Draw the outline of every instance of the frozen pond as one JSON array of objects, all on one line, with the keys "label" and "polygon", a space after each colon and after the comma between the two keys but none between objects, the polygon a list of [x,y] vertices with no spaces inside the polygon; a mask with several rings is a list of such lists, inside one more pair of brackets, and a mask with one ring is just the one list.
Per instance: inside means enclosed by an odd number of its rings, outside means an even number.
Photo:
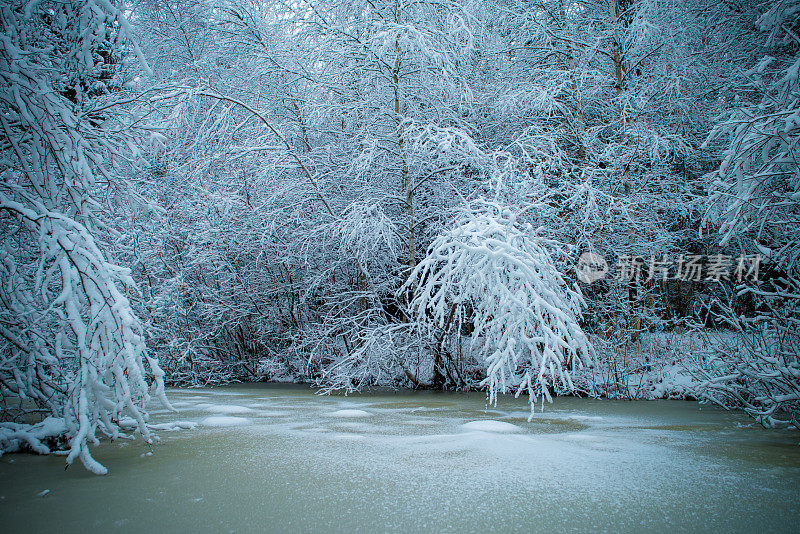
[{"label": "frozen pond", "polygon": [[694,403],[676,401],[630,402],[559,398],[528,422],[526,402],[502,397],[496,407],[487,407],[484,395],[443,393],[378,393],[349,396],[317,396],[305,387],[244,384],[211,390],[170,390],[178,415],[156,409],[152,423],[188,422],[198,426],[187,430],[158,432],[163,440],[151,450],[140,441],[101,444],[92,454],[111,470],[106,477],[91,476],[78,463],[65,472],[62,458],[14,455],[0,457],[0,524],[4,532],[105,532],[410,531],[427,530],[470,531],[680,531],[796,532],[800,521],[800,435],[764,431],[745,417]]}]

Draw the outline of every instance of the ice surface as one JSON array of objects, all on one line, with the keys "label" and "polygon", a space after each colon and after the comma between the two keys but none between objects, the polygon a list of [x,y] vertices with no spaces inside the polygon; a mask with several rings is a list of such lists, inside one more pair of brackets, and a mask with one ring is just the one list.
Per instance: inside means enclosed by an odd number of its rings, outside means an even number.
[{"label": "ice surface", "polygon": [[234,405],[215,404],[211,404],[203,407],[204,409],[209,412],[225,414],[231,414],[248,413],[253,412],[253,409],[244,406]]},{"label": "ice surface", "polygon": [[[559,397],[527,422],[530,413],[524,399],[501,398],[497,410],[488,410],[484,394],[370,394],[350,397],[320,396],[290,389],[268,409],[284,411],[287,417],[271,419],[258,409],[243,416],[203,412],[197,419],[206,430],[164,432],[149,459],[136,442],[110,455],[125,443],[105,441],[97,448],[115,459],[112,474],[123,483],[112,493],[96,482],[87,487],[81,477],[67,477],[47,463],[0,462],[0,475],[9,474],[17,495],[15,522],[3,524],[7,531],[58,531],[57,521],[69,525],[87,498],[99,504],[92,513],[98,529],[111,530],[127,509],[149,510],[134,517],[138,530],[185,530],[187,524],[200,525],[199,531],[248,531],[268,518],[270,531],[413,531],[540,531],[543,525],[558,531],[698,531],[697,525],[728,531],[792,531],[796,524],[780,519],[796,519],[797,489],[800,485],[800,455],[795,437],[785,448],[758,428],[739,428],[734,423],[750,421],[743,416],[686,402],[623,402]],[[236,397],[237,406],[262,401],[266,387],[253,384],[249,398]],[[179,424],[187,415],[153,416],[151,425]],[[206,397],[206,408],[232,401],[212,394]],[[52,488],[54,497],[34,498],[43,488]],[[42,507],[59,505],[58,512],[46,517]],[[128,477],[129,466],[147,476]],[[153,483],[165,491],[153,500]],[[170,394],[184,401],[182,389]]]},{"label": "ice surface", "polygon": [[505,433],[510,433],[519,432],[523,429],[513,424],[495,420],[479,420],[466,423],[462,426],[465,430],[486,432]]},{"label": "ice surface", "polygon": [[332,435],[331,438],[336,441],[360,441],[366,439],[365,436],[358,434],[338,433]]},{"label": "ice surface", "polygon": [[174,431],[184,429],[192,429],[196,427],[198,423],[191,421],[174,421],[176,422],[171,422],[155,424],[149,424],[148,427],[153,430],[166,431]]}]

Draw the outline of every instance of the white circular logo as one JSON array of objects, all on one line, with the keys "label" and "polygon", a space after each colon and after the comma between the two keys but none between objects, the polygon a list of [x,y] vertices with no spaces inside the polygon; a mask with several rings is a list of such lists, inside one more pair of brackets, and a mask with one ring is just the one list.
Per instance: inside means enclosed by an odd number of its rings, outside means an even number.
[{"label": "white circular logo", "polygon": [[601,256],[591,252],[585,252],[579,257],[576,269],[578,278],[581,282],[590,283],[603,279],[609,270],[608,262]]}]

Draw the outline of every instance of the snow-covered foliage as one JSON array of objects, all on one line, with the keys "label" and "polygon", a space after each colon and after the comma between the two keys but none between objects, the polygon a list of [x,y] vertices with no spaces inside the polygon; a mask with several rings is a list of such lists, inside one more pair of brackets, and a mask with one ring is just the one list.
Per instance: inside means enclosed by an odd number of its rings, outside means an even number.
[{"label": "snow-covered foliage", "polygon": [[40,439],[62,433],[68,440],[67,465],[79,457],[88,470],[102,475],[107,469],[93,459],[88,449],[99,433],[114,438],[125,435],[120,431],[119,418],[130,417],[146,442],[154,438],[147,427],[145,406],[153,392],[169,405],[163,395],[163,374],[154,358],[148,357],[143,326],[133,311],[127,293],[136,289],[129,270],[115,264],[104,249],[112,201],[126,198],[128,183],[118,178],[112,160],[124,161],[132,139],[126,122],[110,114],[115,99],[109,93],[122,86],[119,54],[128,37],[128,25],[116,5],[88,0],[71,2],[13,2],[0,5],[0,80],[0,128],[3,134],[0,168],[0,328],[2,352],[0,379],[3,418],[26,422],[38,414],[52,416],[28,429],[20,424],[4,427],[3,448],[29,447],[36,452],[46,451]]},{"label": "snow-covered foliage", "polygon": [[785,0],[769,5],[757,22],[765,42],[764,56],[746,73],[749,81],[744,105],[727,110],[706,143],[722,142],[724,147],[720,167],[711,173],[711,204],[707,222],[719,228],[720,246],[729,246],[747,254],[760,254],[764,259],[762,279],[741,284],[736,290],[736,298],[752,302],[752,310],[744,314],[729,300],[723,301],[719,313],[726,324],[740,334],[738,343],[717,346],[719,356],[710,363],[707,385],[707,397],[724,405],[742,406],[765,426],[792,425],[799,428],[800,408],[800,240],[800,71],[799,1]]},{"label": "snow-covered foliage", "polygon": [[472,323],[471,348],[477,349],[486,365],[486,378],[482,383],[488,388],[490,400],[495,400],[498,393],[514,391],[517,395],[525,391],[534,402],[540,395],[550,401],[551,392],[567,392],[573,389],[570,370],[588,364],[592,350],[579,323],[584,302],[577,287],[571,289],[558,269],[555,256],[561,253],[555,244],[537,235],[536,230],[517,221],[517,214],[497,202],[478,199],[458,216],[453,226],[432,242],[424,258],[411,274],[404,288],[413,292],[410,307],[419,325],[429,337],[435,338],[440,331],[460,330],[465,320]]},{"label": "snow-covered foliage", "polygon": [[590,339],[596,354],[593,367],[574,371],[572,377],[576,389],[580,394],[630,400],[675,399],[693,400],[698,398],[701,384],[705,381],[703,374],[707,366],[708,348],[711,343],[721,342],[731,337],[729,333],[723,332],[672,331],[644,332],[635,343],[621,342],[594,334]]},{"label": "snow-covered foliage", "polygon": [[750,105],[729,110],[709,136],[708,144],[723,138],[726,145],[719,168],[710,175],[714,179],[712,200],[716,209],[712,216],[718,219],[723,244],[728,244],[739,236],[748,235],[756,241],[753,252],[761,252],[788,270],[793,270],[795,259],[800,253],[797,237],[799,228],[798,209],[800,205],[800,169],[797,164],[800,159],[800,60],[800,38],[789,25],[800,14],[800,3],[786,0],[775,5],[758,20],[762,30],[768,33],[769,50],[778,56],[765,55],[747,73],[757,100]]},{"label": "snow-covered foliage", "polygon": [[696,388],[703,397],[723,406],[734,408],[742,408],[764,426],[769,428],[792,426],[800,429],[800,347],[796,327],[789,329],[775,321],[742,321],[734,337],[726,342],[714,341],[712,355],[698,375],[704,379]]},{"label": "snow-covered foliage", "polygon": [[[506,143],[506,149],[527,165],[529,178],[520,173],[512,186],[520,199],[545,204],[534,224],[546,227],[551,236],[582,251],[598,253],[612,261],[624,255],[661,256],[694,247],[696,222],[702,212],[699,191],[699,132],[705,135],[711,99],[698,96],[706,85],[707,69],[700,66],[701,58],[687,51],[699,46],[702,18],[693,12],[693,4],[642,2],[587,2],[573,8],[566,2],[555,1],[536,4],[502,2],[502,15],[492,22],[507,37],[485,44],[496,51],[484,66],[502,83],[488,84],[481,96],[492,112],[481,124],[485,138]],[[668,328],[673,325],[660,304],[665,291],[654,283],[618,281],[611,277],[586,289],[588,330],[605,336],[605,325],[613,324],[614,344],[637,338],[645,328]]]}]

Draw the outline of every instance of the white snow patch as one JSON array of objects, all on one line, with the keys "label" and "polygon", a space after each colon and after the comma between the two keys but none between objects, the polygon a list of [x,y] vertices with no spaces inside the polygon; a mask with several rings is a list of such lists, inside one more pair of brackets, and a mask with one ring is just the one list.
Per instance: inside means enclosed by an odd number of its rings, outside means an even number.
[{"label": "white snow patch", "polygon": [[274,403],[270,402],[256,402],[254,403],[248,403],[246,406],[257,409],[257,408],[274,407],[275,405]]},{"label": "white snow patch", "polygon": [[187,421],[174,421],[176,422],[171,422],[155,424],[148,424],[148,428],[153,430],[168,431],[175,431],[183,429],[193,429],[197,426],[197,422]]},{"label": "white snow patch", "polygon": [[50,454],[50,449],[42,442],[66,433],[66,424],[64,418],[56,418],[51,416],[34,425],[6,422],[0,423],[0,454],[16,452],[27,447],[39,454]]},{"label": "white snow patch", "polygon": [[372,415],[368,412],[363,410],[353,409],[343,409],[327,414],[333,417],[348,417],[346,418],[355,417],[366,417]]},{"label": "white snow patch", "polygon": [[468,422],[462,425],[465,430],[486,432],[507,433],[518,432],[522,430],[521,428],[510,423],[494,420],[480,420]]},{"label": "white snow patch", "polygon": [[249,420],[241,417],[227,416],[212,416],[204,419],[200,422],[201,425],[214,427],[233,426],[247,424]]}]

